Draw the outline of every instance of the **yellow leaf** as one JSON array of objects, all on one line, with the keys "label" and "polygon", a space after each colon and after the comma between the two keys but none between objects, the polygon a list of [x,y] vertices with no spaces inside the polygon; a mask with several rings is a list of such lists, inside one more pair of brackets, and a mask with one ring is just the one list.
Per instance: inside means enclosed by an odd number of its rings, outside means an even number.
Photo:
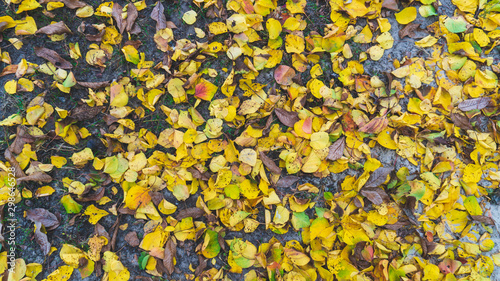
[{"label": "yellow leaf", "polygon": [[404,25],[409,23],[415,20],[417,16],[417,9],[414,7],[408,7],[395,14],[396,19],[398,22],[399,23]]},{"label": "yellow leaf", "polygon": [[191,25],[195,23],[196,21],[197,13],[195,11],[191,10],[186,12],[185,12],[182,18],[188,25]]},{"label": "yellow leaf", "polygon": [[88,206],[84,214],[89,216],[89,221],[90,223],[95,225],[101,218],[108,215],[109,214],[107,211],[99,209],[92,204],[93,205]]},{"label": "yellow leaf", "polygon": [[19,6],[17,12],[16,10],[16,14],[19,14],[25,11],[28,11],[36,9],[42,6],[35,0],[23,0]]}]

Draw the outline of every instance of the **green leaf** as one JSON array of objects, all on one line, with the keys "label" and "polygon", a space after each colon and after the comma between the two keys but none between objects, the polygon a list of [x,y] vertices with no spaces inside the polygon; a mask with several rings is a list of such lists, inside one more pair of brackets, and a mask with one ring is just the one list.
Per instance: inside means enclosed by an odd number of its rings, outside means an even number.
[{"label": "green leaf", "polygon": [[216,257],[219,253],[221,248],[218,241],[218,233],[212,230],[208,229],[207,229],[205,233],[205,242],[204,244],[208,241],[206,248],[202,250],[202,254],[207,258],[212,258]]},{"label": "green leaf", "polygon": [[437,15],[435,8],[431,5],[424,5],[419,8],[419,12],[421,16],[426,18],[427,17],[433,16]]},{"label": "green leaf", "polygon": [[475,196],[468,196],[464,201],[464,206],[469,214],[472,215],[483,215],[483,212]]},{"label": "green leaf", "polygon": [[82,205],[81,205],[72,199],[72,198],[69,194],[63,196],[60,201],[63,206],[68,214],[77,213],[78,213],[81,211],[82,207]]},{"label": "green leaf", "polygon": [[459,18],[447,18],[444,22],[445,27],[451,32],[454,33],[461,33],[466,31],[467,29],[465,20],[461,17],[457,17]]},{"label": "green leaf", "polygon": [[298,230],[302,228],[309,227],[310,225],[310,220],[307,214],[304,212],[296,213],[298,212],[293,212],[292,219],[291,217],[291,222],[294,228],[294,229]]}]

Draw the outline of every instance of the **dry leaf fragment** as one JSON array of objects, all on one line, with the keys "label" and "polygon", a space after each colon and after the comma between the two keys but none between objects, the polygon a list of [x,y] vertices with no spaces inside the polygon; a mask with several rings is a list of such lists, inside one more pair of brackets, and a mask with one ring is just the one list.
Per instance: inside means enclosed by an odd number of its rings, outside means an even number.
[{"label": "dry leaf fragment", "polygon": [[53,180],[51,176],[46,174],[46,173],[39,171],[30,175],[18,178],[17,181],[19,183],[25,181],[34,181],[46,183],[50,183]]},{"label": "dry leaf fragment", "polygon": [[399,30],[399,35],[400,39],[402,39],[408,36],[409,37],[413,39],[420,39],[424,37],[426,36],[424,36],[418,35],[417,32],[424,31],[424,30],[420,28],[420,24],[418,23],[410,23]]},{"label": "dry leaf fragment", "polygon": [[139,240],[136,232],[134,231],[130,231],[132,232],[128,232],[125,236],[125,240],[130,246],[135,247],[139,246],[140,244],[140,240]]},{"label": "dry leaf fragment", "polygon": [[108,81],[104,81],[100,82],[77,82],[77,84],[83,87],[94,89],[96,89],[106,87],[110,85],[110,82]]},{"label": "dry leaf fragment", "polygon": [[116,22],[116,26],[117,26],[121,35],[125,30],[126,26],[126,22],[123,21],[122,14],[123,7],[119,4],[117,3],[113,3],[112,13],[112,17],[114,18]]},{"label": "dry leaf fragment", "polygon": [[277,116],[280,121],[280,122],[289,127],[293,127],[295,123],[299,121],[300,119],[297,112],[291,112],[281,108],[276,108],[275,111],[276,116]]},{"label": "dry leaf fragment", "polygon": [[175,268],[176,250],[176,246],[171,236],[167,241],[165,246],[163,264],[167,270],[170,276],[174,272]]},{"label": "dry leaf fragment", "polygon": [[156,6],[155,7],[152,11],[150,17],[157,22],[156,25],[156,31],[163,29],[167,27],[167,22],[166,17],[164,13],[164,8],[161,2],[157,2]]},{"label": "dry leaf fragment", "polygon": [[374,187],[363,187],[360,191],[361,194],[373,203],[377,205],[381,205],[381,204],[390,202],[390,198],[387,194],[382,188]]},{"label": "dry leaf fragment", "polygon": [[34,33],[37,34],[56,35],[58,35],[68,33],[68,34],[72,34],[71,30],[69,29],[63,21],[59,21],[59,22],[40,28],[39,30]]},{"label": "dry leaf fragment", "polygon": [[40,247],[41,247],[42,251],[45,256],[49,254],[51,246],[51,245],[48,240],[47,236],[45,233],[41,232],[42,223],[40,222],[35,222],[35,232],[34,236],[35,240]]},{"label": "dry leaf fragment", "polygon": [[451,113],[451,119],[454,124],[458,127],[466,130],[470,130],[473,128],[470,123],[469,118],[461,114],[457,113]]},{"label": "dry leaf fragment", "polygon": [[56,52],[52,50],[42,47],[35,47],[35,54],[39,57],[43,58],[49,61],[57,67],[59,68],[66,69],[71,69],[72,67],[71,63],[64,59]]},{"label": "dry leaf fragment", "polygon": [[100,113],[104,108],[104,106],[99,106],[91,107],[86,104],[79,106],[71,110],[69,116],[79,121],[90,120]]},{"label": "dry leaf fragment", "polygon": [[181,220],[185,218],[191,217],[194,219],[198,218],[204,215],[205,213],[203,210],[195,207],[191,208],[189,208],[180,210],[177,216],[176,215],[176,220],[180,221]]},{"label": "dry leaf fragment", "polygon": [[133,3],[129,3],[127,7],[127,13],[126,26],[126,30],[130,32],[134,30],[135,22],[138,16],[138,11],[136,7]]},{"label": "dry leaf fragment", "polygon": [[471,215],[472,219],[479,222],[484,223],[488,225],[495,225],[495,221],[490,217],[481,215]]},{"label": "dry leaf fragment", "polygon": [[281,178],[277,181],[276,186],[282,188],[287,188],[285,187],[291,188],[293,184],[297,182],[299,179],[299,177],[295,176],[288,175]]},{"label": "dry leaf fragment", "polygon": [[369,122],[360,128],[359,127],[359,131],[367,133],[374,133],[378,134],[379,133],[387,127],[388,123],[388,119],[384,116],[385,117],[377,117],[373,119]]},{"label": "dry leaf fragment", "polygon": [[30,220],[35,223],[39,222],[48,230],[52,230],[58,227],[60,223],[56,216],[52,213],[45,209],[41,208],[33,208],[35,209],[30,209],[26,211],[26,218]]},{"label": "dry leaf fragment", "polygon": [[274,161],[267,156],[264,152],[260,151],[259,153],[260,159],[269,170],[273,173],[277,174],[281,174],[281,169],[276,165]]},{"label": "dry leaf fragment", "polygon": [[465,111],[476,110],[480,110],[488,106],[492,98],[488,97],[480,97],[482,98],[477,98],[466,100],[462,102],[458,105],[458,109]]},{"label": "dry leaf fragment", "polygon": [[381,167],[376,170],[372,173],[367,181],[364,186],[365,187],[370,188],[374,187],[378,187],[384,183],[386,181],[387,175],[389,175],[394,168],[390,167]]},{"label": "dry leaf fragment", "polygon": [[343,155],[344,150],[345,146],[345,139],[343,136],[336,141],[329,147],[329,153],[327,157],[328,160],[333,161],[340,159]]},{"label": "dry leaf fragment", "polygon": [[14,169],[14,173],[15,177],[24,177],[26,176],[24,172],[20,166],[16,158],[9,149],[7,149],[4,151],[4,155],[7,160],[15,170]]},{"label": "dry leaf fragment", "polygon": [[398,5],[396,0],[383,0],[382,7],[393,11],[399,11]]}]

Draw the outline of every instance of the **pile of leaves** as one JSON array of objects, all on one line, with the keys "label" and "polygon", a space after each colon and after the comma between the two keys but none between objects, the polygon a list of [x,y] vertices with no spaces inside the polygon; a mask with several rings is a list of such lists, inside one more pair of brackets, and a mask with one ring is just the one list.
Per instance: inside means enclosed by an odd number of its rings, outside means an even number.
[{"label": "pile of leaves", "polygon": [[[17,97],[31,97],[22,111],[10,112],[0,123],[6,133],[4,160],[0,162],[0,201],[5,207],[14,196],[16,205],[48,198],[63,206],[65,216],[49,208],[26,208],[21,216],[30,222],[31,237],[41,246],[37,254],[62,260],[57,269],[33,262],[18,249],[18,258],[7,267],[7,239],[3,237],[0,271],[9,280],[68,280],[73,276],[110,280],[136,280],[153,276],[192,280],[488,280],[500,259],[500,254],[492,253],[495,223],[487,209],[488,196],[500,183],[498,61],[493,55],[500,40],[500,1],[452,0],[457,8],[452,16],[438,12],[443,8],[437,0],[399,1],[332,0],[318,5],[314,0],[194,0],[185,13],[172,13],[172,2],[105,2],[94,4],[76,0],[8,0],[7,14],[0,16],[1,51],[4,103]],[[84,222],[94,230],[78,245],[50,241],[61,225]],[[391,58],[383,54],[394,47],[396,28],[400,40],[411,38],[421,55],[414,57]],[[111,74],[119,61],[127,70],[108,79],[78,80],[77,65]],[[179,245],[191,241],[200,260],[184,271],[175,268],[184,257],[177,254]],[[136,260],[127,268],[116,244],[122,238],[136,254]],[[44,46],[24,45],[30,36],[64,45],[63,52]],[[306,179],[330,177],[340,173],[340,181],[321,187]],[[55,18],[58,12],[71,13],[72,24],[63,21],[37,22],[42,17]],[[144,230],[140,236],[120,220],[133,216]],[[364,66],[368,63],[383,63],[387,72],[369,75]],[[9,173],[12,169],[18,181],[13,197],[9,191]],[[165,126],[150,126],[152,116],[160,116]],[[9,51],[27,54],[14,63]],[[78,170],[78,175],[59,177],[65,170]],[[155,32],[146,34],[148,22],[155,21]],[[108,216],[115,222],[112,226],[100,225]],[[425,27],[417,23],[417,18],[433,22]],[[289,232],[298,234],[297,239],[282,239]],[[271,239],[257,242],[252,233]],[[43,63],[27,61],[32,53]],[[381,159],[392,152],[394,163]],[[317,14],[305,13],[313,5]],[[329,11],[320,22],[321,11]]]}]

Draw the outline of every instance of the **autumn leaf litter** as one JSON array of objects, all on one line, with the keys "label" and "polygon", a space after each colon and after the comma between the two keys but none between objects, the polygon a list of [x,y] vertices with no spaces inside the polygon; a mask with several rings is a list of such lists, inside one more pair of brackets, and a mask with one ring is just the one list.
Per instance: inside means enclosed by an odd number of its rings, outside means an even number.
[{"label": "autumn leaf litter", "polygon": [[[498,183],[498,157],[489,150],[498,143],[498,94],[491,92],[497,88],[498,50],[490,48],[499,35],[473,27],[475,15],[464,0],[458,10],[447,0],[437,8],[426,0],[411,5],[395,4],[387,0],[381,14],[366,22],[359,1],[352,1],[345,16],[360,17],[345,30],[351,39],[344,44],[332,25],[322,31],[336,2],[304,5],[307,17],[290,18],[286,10],[300,16],[302,0],[278,4],[281,13],[249,1],[234,1],[222,15],[214,7],[203,9],[184,1],[175,6],[136,2],[137,11],[106,2],[102,5],[77,1],[50,2],[26,0],[21,5],[11,4],[13,19],[31,16],[38,26],[33,28],[29,19],[3,31],[2,51],[10,55],[11,63],[3,56],[3,71],[12,73],[0,77],[1,91],[2,148],[6,151],[2,169],[13,165],[18,172],[18,199],[20,226],[29,231],[17,232],[22,241],[15,280],[35,275],[48,280],[77,280],[86,275],[88,280],[135,280],[137,276],[170,275],[175,279],[222,278],[253,280],[278,278],[305,280],[335,277],[340,280],[398,280],[402,277],[417,280],[498,280],[499,233],[491,221],[500,215],[499,207],[489,203],[486,194],[495,200]],[[259,34],[265,44],[250,42],[246,45],[283,51],[283,57],[269,68],[261,67],[278,54],[268,50],[252,58],[244,46],[253,29],[242,24],[246,19],[229,8],[240,9],[240,14],[265,14]],[[325,34],[331,45],[315,45],[329,56],[314,57],[322,51],[301,45],[310,30]],[[187,153],[199,154],[203,164],[178,169]],[[438,74],[440,54],[456,73]],[[223,43],[187,54],[174,52],[197,50],[192,42]],[[269,152],[269,134],[288,145]],[[160,153],[171,153],[172,166],[158,168],[151,164],[166,161]],[[0,29],[10,25],[8,18],[0,18]],[[234,74],[234,90],[227,83]],[[307,23],[306,33],[300,33],[302,23]],[[447,125],[436,125],[441,115]],[[328,120],[334,120],[329,127],[321,126]],[[220,58],[211,58],[215,49]],[[327,115],[337,111],[339,118]],[[232,203],[227,212],[222,206]],[[227,50],[220,46],[233,43]],[[204,148],[192,147],[205,142]]]}]

